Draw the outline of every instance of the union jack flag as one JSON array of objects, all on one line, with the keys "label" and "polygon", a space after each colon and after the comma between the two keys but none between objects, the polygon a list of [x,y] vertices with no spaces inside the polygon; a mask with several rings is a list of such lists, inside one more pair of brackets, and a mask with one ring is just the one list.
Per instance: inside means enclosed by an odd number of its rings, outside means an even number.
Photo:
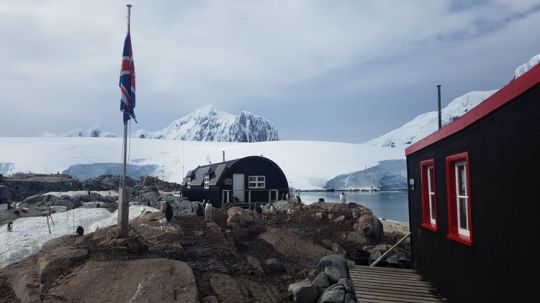
[{"label": "union jack flag", "polygon": [[137,122],[136,117],[135,119],[134,109],[136,105],[135,86],[135,69],[134,65],[131,41],[129,27],[128,31],[125,41],[123,50],[122,63],[120,75],[119,85],[121,92],[121,100],[120,109],[123,113],[123,119],[125,125],[131,117]]}]

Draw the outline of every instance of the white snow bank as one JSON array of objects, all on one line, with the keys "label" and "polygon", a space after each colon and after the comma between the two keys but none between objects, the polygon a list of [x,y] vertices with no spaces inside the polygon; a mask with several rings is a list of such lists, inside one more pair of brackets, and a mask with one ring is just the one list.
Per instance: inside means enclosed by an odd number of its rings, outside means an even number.
[{"label": "white snow bank", "polygon": [[[210,161],[215,162],[222,162],[222,151],[226,152],[226,160],[255,155],[262,155],[276,162],[283,170],[292,187],[299,189],[322,189],[327,181],[338,175],[367,168],[376,165],[383,160],[404,158],[404,150],[368,145],[313,141],[277,141],[250,143],[224,142],[209,142],[166,140],[132,139],[130,146],[130,164],[143,165],[158,165],[153,175],[167,181],[180,183],[187,172]],[[13,163],[12,172],[54,173],[62,171],[75,164],[108,163],[121,162],[122,138],[36,137],[0,137],[0,160]]]},{"label": "white snow bank", "polygon": [[[55,192],[50,192],[43,194],[46,195],[53,195],[58,197],[65,196],[72,196],[70,197],[79,196],[86,196],[89,192],[85,190],[77,190],[79,191],[75,191]],[[100,195],[104,197],[116,197],[118,196],[118,192],[113,190],[108,190],[110,191],[91,191],[92,194],[96,194]]]},{"label": "white snow bank", "polygon": [[[83,226],[85,233],[94,232],[97,226],[101,228],[115,224],[117,219],[117,212],[112,213],[103,208],[78,208],[61,213],[56,213],[52,215],[55,224],[51,226],[51,235],[48,231],[47,222],[45,217],[30,217],[17,219],[13,223],[13,231],[8,233],[6,225],[0,226],[0,269],[10,264],[21,260],[38,252],[44,243],[51,239],[70,234],[75,234],[76,226]],[[129,218],[132,219],[140,216],[140,206],[130,206],[129,213]],[[156,209],[146,206],[146,211],[158,211]]]}]

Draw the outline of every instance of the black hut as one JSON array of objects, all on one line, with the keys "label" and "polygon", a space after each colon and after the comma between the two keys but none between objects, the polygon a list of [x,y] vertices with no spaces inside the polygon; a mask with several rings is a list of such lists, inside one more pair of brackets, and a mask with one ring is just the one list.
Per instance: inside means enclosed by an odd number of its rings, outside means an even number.
[{"label": "black hut", "polygon": [[540,196],[537,191],[540,177],[540,64],[497,92],[457,120],[406,149],[409,184],[409,207],[413,264],[414,268],[437,287],[449,302],[540,302],[540,270],[537,247],[540,243]]},{"label": "black hut", "polygon": [[289,192],[288,183],[285,175],[279,166],[274,162],[267,158],[259,156],[250,156],[248,157],[223,162],[200,166],[193,170],[188,172],[182,183],[183,187],[183,195],[192,201],[202,201],[203,199],[211,201],[214,207],[219,207],[225,203],[232,202],[239,203],[262,202],[264,203],[281,199]]}]

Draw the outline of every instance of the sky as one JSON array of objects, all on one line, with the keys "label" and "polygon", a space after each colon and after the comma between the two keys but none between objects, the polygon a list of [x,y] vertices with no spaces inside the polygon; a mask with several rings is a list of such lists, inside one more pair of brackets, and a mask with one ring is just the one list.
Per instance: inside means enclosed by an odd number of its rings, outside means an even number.
[{"label": "sky", "polygon": [[[216,108],[236,114],[246,110],[265,117],[274,123],[282,140],[317,140],[362,143],[398,127],[422,113],[436,109],[437,96],[436,85],[442,84],[443,105],[470,91],[497,89],[511,81],[515,68],[540,52],[540,40],[535,33],[540,26],[540,0],[388,1],[259,0],[195,1],[158,0],[152,1],[133,0],[131,26],[133,50],[137,79],[137,106],[135,110],[139,123],[132,125],[133,129],[157,130],[204,105],[213,104]],[[126,33],[126,1],[97,0],[93,1],[56,0],[44,1],[20,1],[0,0],[0,136],[38,136],[46,132],[61,133],[77,128],[87,128],[99,123],[105,130],[119,134],[122,130],[118,82],[123,44]]]}]

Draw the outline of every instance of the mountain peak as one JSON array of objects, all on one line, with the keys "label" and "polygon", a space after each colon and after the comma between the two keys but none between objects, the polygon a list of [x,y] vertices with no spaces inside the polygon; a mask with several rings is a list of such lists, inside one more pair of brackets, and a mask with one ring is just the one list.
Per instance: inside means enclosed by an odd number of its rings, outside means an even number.
[{"label": "mountain peak", "polygon": [[206,105],[183,117],[174,121],[164,129],[154,132],[147,132],[141,129],[135,133],[135,137],[141,138],[162,139],[172,139],[202,141],[250,142],[269,141],[274,141],[279,140],[277,131],[271,122],[260,116],[244,111],[238,116],[220,110],[211,105]]},{"label": "mountain peak", "polygon": [[[432,111],[419,115],[412,120],[404,124],[400,127],[365,143],[377,146],[404,148],[414,143],[436,131],[438,126],[438,115],[436,111]],[[472,91],[465,94],[452,100],[446,107],[442,109],[442,124],[446,125],[451,123],[494,94],[498,90],[490,91]],[[540,53],[530,59],[529,62],[523,64],[516,68],[514,74],[514,79],[518,78],[540,62]]]}]

